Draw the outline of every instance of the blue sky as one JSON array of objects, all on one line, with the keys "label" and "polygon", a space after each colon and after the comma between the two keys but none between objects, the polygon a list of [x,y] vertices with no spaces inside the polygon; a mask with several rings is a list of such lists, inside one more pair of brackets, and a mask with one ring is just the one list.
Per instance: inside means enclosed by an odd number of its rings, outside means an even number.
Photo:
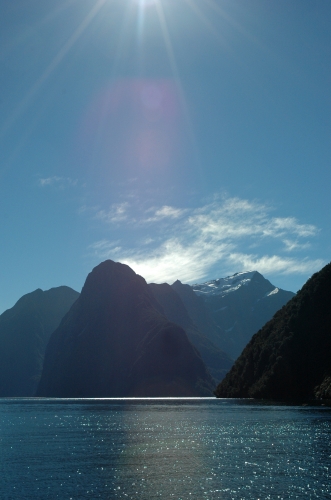
[{"label": "blue sky", "polygon": [[0,111],[0,221],[1,227],[0,312],[13,305],[22,295],[38,288],[46,289],[64,284],[80,290],[90,269],[106,258],[128,263],[149,281],[170,283],[177,279],[189,283],[200,282],[245,270],[258,270],[275,285],[296,292],[311,274],[330,261],[331,247],[330,216],[330,108],[331,2],[327,0],[17,0],[0,0]]}]

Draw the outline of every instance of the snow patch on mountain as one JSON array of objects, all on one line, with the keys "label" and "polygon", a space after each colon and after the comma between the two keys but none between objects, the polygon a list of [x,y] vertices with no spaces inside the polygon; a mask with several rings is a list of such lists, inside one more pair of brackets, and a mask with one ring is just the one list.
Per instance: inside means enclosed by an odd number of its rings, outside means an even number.
[{"label": "snow patch on mountain", "polygon": [[246,272],[235,273],[234,275],[210,281],[200,284],[196,284],[192,285],[194,292],[198,295],[224,295],[233,292],[237,290],[243,286],[247,286],[251,281],[253,277],[258,271],[250,271]]}]

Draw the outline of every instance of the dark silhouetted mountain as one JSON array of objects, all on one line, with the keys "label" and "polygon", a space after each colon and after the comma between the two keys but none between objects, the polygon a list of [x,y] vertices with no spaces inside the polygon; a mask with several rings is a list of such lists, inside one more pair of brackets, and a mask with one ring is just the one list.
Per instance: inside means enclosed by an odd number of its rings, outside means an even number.
[{"label": "dark silhouetted mountain", "polygon": [[79,298],[64,318],[58,328],[52,335],[47,347],[42,375],[38,390],[39,396],[82,397],[156,396],[189,396],[210,394],[213,389],[213,381],[197,351],[189,341],[183,329],[167,320],[163,314],[162,307],[156,300],[144,279],[127,266],[108,260],[97,266],[88,276]]},{"label": "dark silhouetted mountain", "polygon": [[[172,285],[182,299],[190,315],[201,331],[206,334],[211,341],[233,358],[237,358],[249,341],[254,333],[260,329],[276,312],[294,296],[293,292],[288,292],[275,287],[257,271],[237,273],[228,277],[190,286],[177,282]],[[197,297],[193,298],[190,287]]]},{"label": "dark silhouetted mountain", "polygon": [[331,399],[331,264],[327,264],[320,272],[313,275],[296,295],[259,331],[253,337],[229,373],[217,388],[216,393],[217,397],[247,397],[282,400],[307,400],[315,398],[322,398]]},{"label": "dark silhouetted mountain", "polygon": [[79,293],[66,286],[62,286],[45,291],[38,289],[20,298],[14,307],[5,311],[0,317],[0,397],[29,396],[34,396],[40,378],[46,346],[51,334],[57,327],[64,316],[78,297]]},{"label": "dark silhouetted mountain", "polygon": [[199,352],[209,371],[217,382],[222,380],[233,364],[233,360],[224,352],[214,344],[203,334],[199,330],[190,317],[181,299],[175,290],[168,284],[154,284],[148,284],[154,296],[161,305],[166,316],[170,321],[179,325],[184,329],[189,339]]}]

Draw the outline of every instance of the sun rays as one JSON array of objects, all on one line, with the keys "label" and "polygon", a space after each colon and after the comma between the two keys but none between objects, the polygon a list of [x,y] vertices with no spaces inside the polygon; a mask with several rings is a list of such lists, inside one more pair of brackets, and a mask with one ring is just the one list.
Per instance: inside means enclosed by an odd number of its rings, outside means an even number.
[{"label": "sun rays", "polygon": [[[82,35],[96,15],[97,15],[107,0],[98,0],[94,6],[73,33],[69,39],[62,47],[48,65],[44,71],[26,93],[24,97],[17,105],[0,129],[0,138],[1,140],[8,130],[10,130],[17,120],[26,110],[32,102],[44,84],[58,67],[73,46]],[[68,4],[72,4],[71,0]]]},{"label": "sun rays", "polygon": [[[168,0],[126,0],[126,6],[125,1],[121,0],[126,11],[120,32],[120,38],[117,45],[117,53],[114,58],[112,77],[117,77],[122,65],[121,63],[125,58],[123,47],[128,44],[127,40],[132,37],[131,27],[134,22],[137,35],[136,42],[137,58],[143,60],[143,39],[148,29],[147,22],[147,17],[151,17],[153,10],[160,26],[160,34],[166,51],[171,72],[169,76],[180,83],[180,76],[176,60],[176,56],[171,39],[169,27],[171,17],[176,15],[175,8],[175,3]],[[113,5],[119,4],[119,0],[97,0],[93,6],[68,39],[53,57],[40,75],[27,91],[8,117],[3,121],[0,131],[0,139],[12,128],[20,117],[28,108],[35,99],[44,85],[55,72],[77,42],[81,38],[96,17],[103,14],[104,9],[111,11]],[[202,6],[195,0],[181,0],[198,18],[200,22],[206,27],[209,33],[221,39],[221,35],[211,21],[203,12],[203,7],[207,8],[216,15],[229,19],[218,5],[212,0],[203,0]],[[57,7],[56,12],[49,12],[41,22],[44,23],[63,12],[68,7],[74,4],[75,0],[69,0]],[[107,22],[107,15],[113,15],[109,12],[104,14],[104,22]],[[137,61],[139,71],[144,72],[141,64]]]},{"label": "sun rays", "polygon": [[[181,123],[189,140],[195,163],[200,166],[199,155],[191,113],[187,100],[181,72],[182,68],[178,66],[176,50],[178,47],[173,39],[173,26],[175,22],[180,26],[182,16],[184,26],[185,12],[193,14],[190,19],[196,19],[206,35],[215,37],[223,48],[228,49],[224,35],[218,27],[220,18],[239,31],[241,26],[235,26],[229,14],[225,13],[221,6],[213,0],[124,0],[97,0],[93,3],[84,3],[85,7],[90,6],[89,10],[83,16],[79,1],[73,0],[64,0],[54,11],[50,11],[39,21],[46,26],[50,19],[64,15],[69,7],[81,15],[81,20],[76,22],[76,26],[66,40],[41,71],[34,81],[2,122],[0,130],[0,140],[4,139],[19,122],[22,116],[37,102],[39,107],[32,112],[29,129],[22,132],[22,140],[31,134],[34,125],[48,109],[45,99],[45,87],[50,83],[65,60],[70,58],[75,45],[93,32],[91,27],[93,23],[104,29],[102,43],[107,44],[107,30],[105,26],[116,19],[117,24],[116,35],[117,41],[114,46],[109,66],[109,85],[129,79],[132,83],[132,88],[136,89],[135,82],[140,81],[140,85],[149,89],[154,87],[166,92],[164,98],[170,93],[177,101],[183,119]],[[162,163],[155,158],[161,154],[166,158],[165,150],[172,152],[175,142],[168,117],[159,130],[151,123],[149,128],[144,132],[143,122],[137,126],[135,145],[139,139],[141,143],[137,147],[137,164]],[[154,60],[150,61],[154,43],[163,48],[162,62],[154,67]],[[148,111],[149,115],[153,114],[142,97],[142,108]],[[99,127],[105,127],[104,122],[108,120],[107,115],[104,121],[100,120]],[[103,111],[103,116],[109,112],[107,106]],[[129,161],[134,163],[135,159],[130,156]],[[109,38],[115,34],[109,32]],[[20,151],[19,144],[15,150]],[[134,149],[132,143],[129,149]],[[100,133],[105,135],[105,130]],[[168,84],[164,86],[166,79]]]}]

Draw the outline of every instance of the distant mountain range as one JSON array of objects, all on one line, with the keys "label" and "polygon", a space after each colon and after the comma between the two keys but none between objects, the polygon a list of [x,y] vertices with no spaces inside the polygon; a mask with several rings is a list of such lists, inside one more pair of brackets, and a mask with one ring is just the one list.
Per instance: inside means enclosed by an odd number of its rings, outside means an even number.
[{"label": "distant mountain range", "polygon": [[313,275],[296,295],[259,331],[255,334],[242,353],[231,370],[217,388],[215,393],[219,397],[248,397],[292,401],[298,400],[331,399],[331,262],[319,272]]},{"label": "distant mountain range", "polygon": [[[59,287],[45,292],[38,290],[21,298],[14,307],[0,315],[0,396],[34,396],[40,379],[43,365],[44,369],[38,392],[41,395],[123,395],[196,395],[211,394],[217,383],[222,380],[254,333],[281,307],[295,294],[276,288],[258,272],[238,273],[229,277],[191,286],[177,281],[172,284],[148,284],[127,266],[107,260],[95,268],[88,277],[81,294],[67,287]],[[177,361],[174,354],[177,349],[181,353]],[[163,352],[173,353],[164,357]]]}]

